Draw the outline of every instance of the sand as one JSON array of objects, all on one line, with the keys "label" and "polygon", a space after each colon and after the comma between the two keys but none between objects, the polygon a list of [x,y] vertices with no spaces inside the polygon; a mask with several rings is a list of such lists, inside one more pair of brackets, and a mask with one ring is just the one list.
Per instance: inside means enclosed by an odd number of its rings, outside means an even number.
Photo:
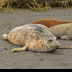
[{"label": "sand", "polygon": [[[57,49],[55,52],[51,53],[35,53],[30,51],[18,52],[11,53],[11,51],[14,47],[15,48],[20,46],[16,46],[9,42],[2,39],[2,34],[4,33],[8,33],[14,28],[18,26],[19,26],[30,23],[36,20],[41,19],[52,19],[65,20],[72,21],[72,9],[54,9],[50,11],[42,12],[30,12],[32,11],[18,9],[17,11],[19,12],[15,13],[4,13],[0,14],[0,69],[68,69],[72,68],[72,49]],[[68,46],[72,45],[72,41],[66,40],[57,40],[64,46]]]}]

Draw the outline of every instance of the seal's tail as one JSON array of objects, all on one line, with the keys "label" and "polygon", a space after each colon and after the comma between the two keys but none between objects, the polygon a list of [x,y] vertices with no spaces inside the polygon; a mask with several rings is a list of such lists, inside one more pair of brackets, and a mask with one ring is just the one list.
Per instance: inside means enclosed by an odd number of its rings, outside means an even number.
[{"label": "seal's tail", "polygon": [[4,40],[8,40],[8,34],[3,34],[2,36]]}]

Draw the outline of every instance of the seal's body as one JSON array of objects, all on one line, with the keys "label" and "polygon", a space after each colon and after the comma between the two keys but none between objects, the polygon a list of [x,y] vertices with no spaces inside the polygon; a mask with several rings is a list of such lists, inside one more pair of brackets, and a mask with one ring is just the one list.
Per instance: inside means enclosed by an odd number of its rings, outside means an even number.
[{"label": "seal's body", "polygon": [[40,19],[42,20],[38,20],[32,23],[33,24],[41,24],[47,26],[49,28],[53,26],[61,24],[72,23],[72,21],[65,21],[52,19]]},{"label": "seal's body", "polygon": [[59,38],[67,40],[72,40],[72,23],[66,23],[68,24],[63,24],[54,26],[50,28],[49,28],[54,35],[58,38]]},{"label": "seal's body", "polygon": [[8,40],[12,43],[19,46],[23,46],[23,48],[16,48],[12,50],[12,52],[17,51],[21,51],[28,50],[38,52],[49,52],[53,51],[60,46],[59,45],[59,44],[56,38],[46,26],[38,24],[27,24],[29,25],[20,26],[15,28],[8,34],[3,34],[3,38],[6,40]]}]

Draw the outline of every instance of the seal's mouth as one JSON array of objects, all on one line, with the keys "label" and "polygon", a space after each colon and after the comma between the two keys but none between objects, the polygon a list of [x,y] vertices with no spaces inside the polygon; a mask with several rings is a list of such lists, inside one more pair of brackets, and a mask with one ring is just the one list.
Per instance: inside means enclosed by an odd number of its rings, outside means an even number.
[{"label": "seal's mouth", "polygon": [[57,46],[50,46],[50,48],[55,49],[59,48],[59,45],[55,45]]},{"label": "seal's mouth", "polygon": [[57,48],[50,47],[47,52],[54,52],[56,49]]},{"label": "seal's mouth", "polygon": [[57,49],[59,48],[58,44],[57,46],[52,47],[54,46],[50,46],[49,50],[47,51],[52,52],[53,52]]},{"label": "seal's mouth", "polygon": [[55,47],[50,46],[50,52],[54,52],[55,50],[59,48],[59,46],[55,46]]}]

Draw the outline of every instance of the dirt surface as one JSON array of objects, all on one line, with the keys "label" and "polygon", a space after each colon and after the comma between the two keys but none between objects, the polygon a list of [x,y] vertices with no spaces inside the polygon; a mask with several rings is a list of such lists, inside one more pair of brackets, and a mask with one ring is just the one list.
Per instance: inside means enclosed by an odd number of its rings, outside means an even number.
[{"label": "dirt surface", "polygon": [[[22,52],[11,53],[11,51],[14,47],[15,48],[20,46],[16,46],[7,41],[3,40],[2,39],[2,34],[4,33],[8,33],[14,28],[21,25],[27,24],[39,19],[52,19],[65,20],[72,21],[72,9],[54,9],[50,11],[35,13],[37,12],[30,12],[26,10],[25,11],[23,10],[17,10],[20,12],[16,13],[6,13],[0,14],[0,69],[68,69],[72,68],[72,49],[57,49],[55,52],[51,53],[35,53],[30,51],[26,51]],[[72,45],[72,41],[59,40],[60,43],[64,46],[68,46]]]}]

